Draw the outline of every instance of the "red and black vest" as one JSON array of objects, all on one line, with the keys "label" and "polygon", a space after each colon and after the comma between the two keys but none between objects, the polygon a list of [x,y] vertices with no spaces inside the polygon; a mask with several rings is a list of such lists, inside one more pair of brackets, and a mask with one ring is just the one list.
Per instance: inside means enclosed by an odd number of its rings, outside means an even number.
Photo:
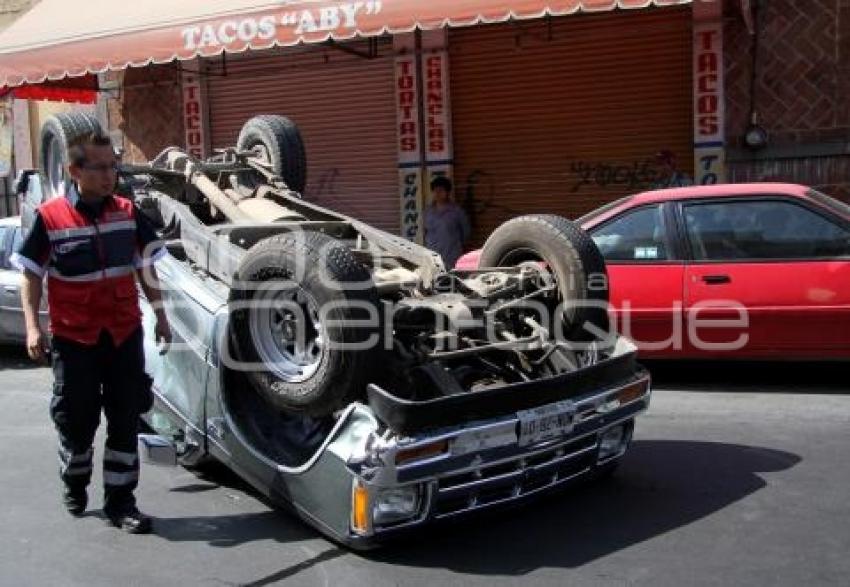
[{"label": "red and black vest", "polygon": [[38,209],[46,227],[50,245],[47,284],[51,332],[55,335],[85,344],[95,344],[103,329],[108,331],[117,346],[142,324],[134,273],[139,254],[133,202],[118,196],[105,198],[98,217],[92,220],[74,206],[67,197],[53,198]]}]

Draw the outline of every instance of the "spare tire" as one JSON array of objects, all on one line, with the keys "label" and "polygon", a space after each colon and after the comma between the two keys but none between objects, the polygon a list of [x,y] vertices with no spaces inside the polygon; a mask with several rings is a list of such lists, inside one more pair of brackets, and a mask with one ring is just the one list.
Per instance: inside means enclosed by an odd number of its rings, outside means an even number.
[{"label": "spare tire", "polygon": [[78,138],[86,134],[94,132],[101,132],[101,127],[97,119],[87,113],[79,112],[70,112],[52,115],[46,119],[42,126],[39,145],[40,149],[39,163],[47,181],[46,192],[46,198],[54,197],[64,192],[68,181],[67,168],[69,161],[68,149],[71,143]]},{"label": "spare tire", "polygon": [[370,363],[379,346],[378,296],[368,270],[356,260],[350,250],[334,239],[320,233],[299,232],[279,235],[260,241],[250,249],[239,265],[230,300],[231,320],[231,339],[236,356],[258,393],[277,409],[319,417],[329,415],[366,391],[367,373],[375,367]]},{"label": "spare tire", "polygon": [[283,179],[291,190],[302,193],[306,185],[306,156],[302,138],[297,126],[288,117],[277,115],[257,115],[248,120],[242,128],[237,141],[237,151],[254,151],[262,163]]},{"label": "spare tire", "polygon": [[512,219],[499,226],[486,241],[479,258],[479,267],[495,267],[514,266],[524,262],[541,261],[546,265],[556,281],[562,306],[563,333],[568,340],[587,341],[605,337],[600,334],[609,332],[609,320],[607,312],[608,294],[608,280],[604,259],[592,239],[576,225],[563,217],[552,215],[528,215]]}]

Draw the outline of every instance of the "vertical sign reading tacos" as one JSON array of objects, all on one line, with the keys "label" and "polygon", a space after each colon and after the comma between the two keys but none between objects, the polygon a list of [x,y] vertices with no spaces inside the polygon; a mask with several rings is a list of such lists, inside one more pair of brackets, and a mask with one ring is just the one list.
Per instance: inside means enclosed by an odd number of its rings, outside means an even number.
[{"label": "vertical sign reading tacos", "polygon": [[188,153],[197,158],[201,159],[206,156],[206,120],[203,90],[200,76],[191,72],[184,72],[182,80],[183,106],[183,117],[185,137],[185,145]]},{"label": "vertical sign reading tacos", "polygon": [[700,3],[694,5],[693,52],[694,135],[695,183],[699,186],[726,182],[724,144],[725,140],[723,46],[723,29],[720,10],[720,3]]},{"label": "vertical sign reading tacos", "polygon": [[421,236],[422,207],[421,188],[421,151],[419,121],[418,79],[415,54],[399,55],[395,60],[395,86],[397,113],[397,137],[400,201],[400,223],[402,236],[411,240],[419,240]]}]

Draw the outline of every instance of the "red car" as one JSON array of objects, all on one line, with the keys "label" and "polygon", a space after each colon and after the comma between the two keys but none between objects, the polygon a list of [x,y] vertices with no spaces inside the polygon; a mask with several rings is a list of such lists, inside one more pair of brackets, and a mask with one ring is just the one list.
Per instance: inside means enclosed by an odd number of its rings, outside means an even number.
[{"label": "red car", "polygon": [[[609,276],[611,314],[619,331],[635,340],[644,358],[850,359],[850,206],[802,185],[765,183],[689,187],[644,192],[618,200],[576,220],[589,233],[605,257]],[[458,269],[476,267],[479,251],[471,252],[458,260]]]}]

